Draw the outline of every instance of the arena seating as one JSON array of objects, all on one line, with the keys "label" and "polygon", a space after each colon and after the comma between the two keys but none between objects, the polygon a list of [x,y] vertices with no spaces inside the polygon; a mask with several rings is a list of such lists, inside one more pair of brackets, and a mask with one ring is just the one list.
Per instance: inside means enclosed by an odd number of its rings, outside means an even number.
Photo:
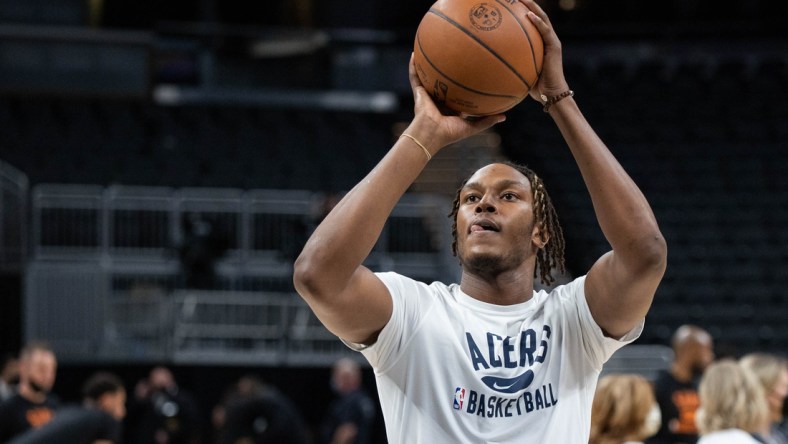
[{"label": "arena seating", "polygon": [[[649,198],[669,244],[669,269],[656,297],[641,343],[665,343],[674,328],[687,321],[705,326],[726,349],[738,353],[754,347],[778,351],[788,344],[784,265],[788,259],[788,241],[784,228],[788,222],[787,125],[788,106],[782,99],[788,90],[788,63],[785,58],[766,54],[762,57],[646,58],[634,62],[602,57],[567,62],[567,77],[585,114]],[[155,187],[206,187],[242,190],[261,189],[301,190],[305,192],[345,191],[358,181],[390,147],[395,125],[408,119],[409,111],[377,114],[257,108],[227,105],[167,107],[133,100],[26,98],[0,97],[0,136],[4,142],[2,159],[27,173],[32,184],[85,184],[106,187],[116,184]],[[565,228],[570,272],[580,274],[608,247],[598,228],[581,179],[559,135],[536,105],[527,103],[510,112],[508,121],[498,128],[504,156],[540,171],[552,194]],[[118,208],[116,223],[130,225],[159,220],[154,212],[125,213]],[[416,238],[389,245],[391,252],[425,245],[423,228],[416,227]],[[259,248],[283,248],[275,238],[259,237],[252,242]],[[412,223],[392,220],[391,227]]]}]

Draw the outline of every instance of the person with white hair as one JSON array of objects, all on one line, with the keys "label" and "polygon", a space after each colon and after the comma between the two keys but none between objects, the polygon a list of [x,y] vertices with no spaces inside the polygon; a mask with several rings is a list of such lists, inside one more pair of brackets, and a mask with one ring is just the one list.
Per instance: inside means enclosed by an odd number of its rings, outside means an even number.
[{"label": "person with white hair", "polygon": [[742,357],[739,362],[743,366],[755,376],[763,388],[769,411],[769,424],[757,435],[761,440],[769,444],[788,444],[788,438],[779,427],[783,419],[783,411],[785,400],[788,395],[788,365],[785,359],[770,353],[758,352],[753,352]]},{"label": "person with white hair", "polygon": [[699,388],[700,407],[696,415],[696,421],[701,436],[697,444],[757,444],[761,443],[755,436],[768,422],[769,414],[763,390],[754,375],[733,359],[724,359],[710,365],[702,377]]}]

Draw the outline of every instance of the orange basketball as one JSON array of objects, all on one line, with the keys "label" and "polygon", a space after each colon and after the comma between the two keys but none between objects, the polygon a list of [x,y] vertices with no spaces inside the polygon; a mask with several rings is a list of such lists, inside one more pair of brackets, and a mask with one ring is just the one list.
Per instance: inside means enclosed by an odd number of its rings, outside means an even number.
[{"label": "orange basketball", "polygon": [[421,82],[437,102],[459,113],[480,116],[501,113],[515,106],[525,98],[538,79],[541,72],[544,52],[540,33],[527,16],[527,8],[517,0],[438,0],[423,17],[416,34],[414,46],[415,67]]}]

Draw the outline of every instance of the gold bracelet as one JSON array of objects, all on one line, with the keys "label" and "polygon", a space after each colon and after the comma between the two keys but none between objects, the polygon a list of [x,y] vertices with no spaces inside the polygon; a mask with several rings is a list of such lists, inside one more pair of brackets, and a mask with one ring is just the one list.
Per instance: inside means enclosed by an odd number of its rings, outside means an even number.
[{"label": "gold bracelet", "polygon": [[548,98],[542,94],[542,98],[545,102],[543,109],[544,112],[547,113],[550,107],[566,97],[574,97],[574,90],[567,90],[555,96]]},{"label": "gold bracelet", "polygon": [[428,162],[431,160],[432,156],[427,148],[420,142],[414,137],[406,133],[402,133],[400,137],[406,137],[410,139],[420,147],[421,147],[425,154]]}]

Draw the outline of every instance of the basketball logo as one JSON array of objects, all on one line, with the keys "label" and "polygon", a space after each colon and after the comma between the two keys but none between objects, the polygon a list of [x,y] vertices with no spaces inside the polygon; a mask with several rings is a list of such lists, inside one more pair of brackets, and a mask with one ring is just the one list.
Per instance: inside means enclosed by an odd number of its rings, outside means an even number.
[{"label": "basketball logo", "polygon": [[446,100],[448,89],[448,85],[440,80],[441,79],[436,79],[434,85],[432,97],[438,103],[444,104]]},{"label": "basketball logo", "polygon": [[465,393],[465,389],[461,387],[457,387],[455,390],[455,394],[454,398],[453,407],[456,410],[462,410],[463,402],[464,404]]},{"label": "basketball logo", "polygon": [[499,9],[486,3],[481,3],[474,6],[471,10],[469,16],[471,24],[477,29],[483,31],[489,31],[494,30],[500,26],[503,18],[503,17]]}]

